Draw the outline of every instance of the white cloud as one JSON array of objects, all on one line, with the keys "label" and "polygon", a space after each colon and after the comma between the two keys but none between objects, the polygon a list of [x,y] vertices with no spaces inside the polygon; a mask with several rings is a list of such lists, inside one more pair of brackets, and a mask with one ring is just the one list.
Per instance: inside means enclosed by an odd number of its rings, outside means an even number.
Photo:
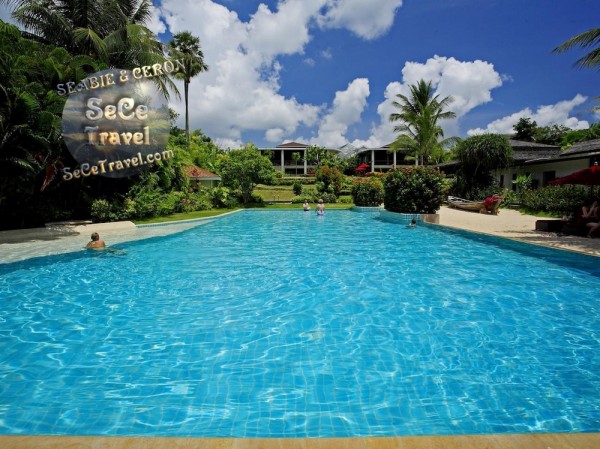
[{"label": "white cloud", "polygon": [[[402,0],[374,0],[367,2],[360,0],[280,0],[273,9],[261,3],[247,21],[242,21],[238,15],[223,5],[210,0],[162,0],[161,5],[155,12],[151,27],[156,32],[163,32],[165,24],[171,33],[190,31],[199,38],[209,70],[192,79],[190,86],[190,119],[192,128],[199,128],[218,141],[238,143],[242,140],[243,132],[249,130],[264,131],[266,139],[271,142],[293,136],[301,126],[312,127],[318,122],[323,124],[317,133],[332,142],[340,142],[352,120],[342,114],[352,109],[358,118],[365,106],[368,93],[368,80],[361,80],[349,85],[346,96],[354,96],[358,104],[338,93],[342,98],[327,111],[326,106],[302,103],[293,97],[282,95],[279,74],[283,68],[278,59],[282,55],[304,54],[305,48],[312,38],[311,27],[345,28],[366,39],[371,39],[387,31],[393,23],[395,11],[402,5]],[[180,115],[180,127],[184,119],[184,104],[182,100],[171,105]],[[318,55],[325,59],[332,59],[331,49],[325,49]],[[314,58],[306,57],[302,60],[309,65],[316,64]]]},{"label": "white cloud", "polygon": [[318,134],[315,138],[311,139],[311,143],[331,148],[337,148],[347,143],[345,135],[350,125],[359,121],[367,102],[367,98],[370,92],[368,79],[364,78],[359,78],[352,81],[348,86],[346,90],[336,92],[335,98],[331,110],[327,113],[319,127]]},{"label": "white cloud", "polygon": [[319,17],[319,22],[322,27],[327,28],[346,28],[352,31],[356,35],[365,39],[373,39],[387,32],[393,24],[396,11],[402,6],[403,0],[331,0],[327,2],[324,14]]},{"label": "white cloud", "polygon": [[[263,4],[247,23],[240,21],[237,14],[220,5],[207,0],[197,2],[174,0],[162,0],[161,12],[172,33],[188,30],[199,37],[209,70],[192,79],[190,86],[191,97],[190,110],[191,128],[199,128],[219,142],[237,143],[242,140],[242,131],[280,129],[292,134],[301,124],[312,126],[316,121],[320,110],[318,106],[300,103],[293,97],[287,98],[279,93],[279,73],[281,66],[274,56],[280,54],[301,52],[308,39],[306,24],[310,17],[308,5],[318,4],[321,0],[305,3],[294,0],[282,5],[277,13],[273,13]],[[183,122],[184,104],[180,102],[172,105],[181,115]],[[270,131],[269,136],[282,135]],[[294,17],[300,25],[293,26]]]},{"label": "white cloud", "polygon": [[150,20],[147,24],[148,29],[157,35],[164,33],[167,29],[166,25],[160,17],[160,13],[154,5],[151,5],[150,8],[151,12],[151,16]]},{"label": "white cloud", "polygon": [[491,100],[491,90],[502,85],[502,79],[491,63],[479,60],[471,61],[460,61],[454,58],[441,57],[437,55],[423,63],[413,62],[407,62],[402,71],[402,82],[395,81],[388,84],[384,96],[385,100],[378,106],[377,110],[380,117],[380,123],[373,125],[370,138],[363,140],[355,140],[352,145],[359,146],[376,147],[390,143],[397,137],[393,130],[395,124],[389,121],[389,115],[398,111],[393,107],[392,102],[397,100],[397,94],[410,96],[410,85],[416,84],[420,80],[431,81],[436,94],[441,98],[452,96],[454,100],[447,109],[456,113],[456,120],[444,120],[440,122],[446,137],[458,135],[458,125],[461,118],[474,108]]},{"label": "white cloud", "polygon": [[539,127],[554,125],[553,124],[563,125],[572,129],[585,129],[589,127],[589,123],[584,120],[580,120],[570,115],[576,107],[584,103],[588,98],[578,94],[571,100],[561,101],[553,105],[541,105],[534,113],[529,107],[489,123],[486,128],[478,128],[469,130],[467,134],[472,135],[487,133],[512,134],[514,131],[513,126],[523,117],[530,118],[536,122]]}]

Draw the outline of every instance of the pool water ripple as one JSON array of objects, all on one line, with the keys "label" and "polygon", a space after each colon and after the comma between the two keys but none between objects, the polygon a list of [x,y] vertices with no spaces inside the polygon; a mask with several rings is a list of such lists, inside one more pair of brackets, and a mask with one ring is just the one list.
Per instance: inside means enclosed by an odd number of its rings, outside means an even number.
[{"label": "pool water ripple", "polygon": [[532,249],[424,226],[413,229],[347,211],[329,211],[324,218],[297,211],[258,211],[235,214],[176,235],[117,245],[127,254],[91,253],[67,254],[0,266],[0,432],[10,434],[149,435],[190,436],[301,437],[600,431],[600,307],[597,259],[549,250]]}]

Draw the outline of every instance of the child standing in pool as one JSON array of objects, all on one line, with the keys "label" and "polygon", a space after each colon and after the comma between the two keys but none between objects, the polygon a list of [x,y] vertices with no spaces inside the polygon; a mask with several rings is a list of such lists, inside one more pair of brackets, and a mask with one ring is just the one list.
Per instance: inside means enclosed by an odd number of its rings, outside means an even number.
[{"label": "child standing in pool", "polygon": [[318,206],[317,204],[316,211],[317,215],[324,215],[325,211],[325,207],[322,199],[319,199]]}]

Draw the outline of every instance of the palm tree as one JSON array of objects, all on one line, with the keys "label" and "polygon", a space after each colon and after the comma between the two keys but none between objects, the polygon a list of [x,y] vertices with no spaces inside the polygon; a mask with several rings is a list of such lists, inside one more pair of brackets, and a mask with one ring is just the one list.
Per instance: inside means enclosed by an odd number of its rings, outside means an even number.
[{"label": "palm tree", "polygon": [[23,28],[26,36],[51,45],[64,48],[72,55],[86,55],[111,67],[128,69],[151,64],[164,60],[163,47],[159,40],[145,25],[151,17],[151,0],[46,0],[42,2],[31,0],[0,0],[0,4],[5,4],[13,8],[12,15]]},{"label": "palm tree", "polygon": [[192,78],[204,71],[208,71],[208,67],[204,62],[204,56],[200,46],[200,40],[189,32],[185,31],[174,35],[168,46],[168,50],[171,56],[182,61],[184,66],[183,70],[178,72],[175,77],[184,80],[184,91],[186,122],[186,135],[188,146],[190,142],[189,115],[189,85]]},{"label": "palm tree", "polygon": [[439,95],[434,96],[431,83],[420,80],[417,84],[409,86],[411,93],[409,97],[401,94],[396,95],[400,101],[393,101],[393,106],[399,109],[400,113],[392,113],[389,118],[392,123],[398,121],[402,123],[394,127],[394,131],[400,133],[398,137],[391,146],[393,152],[401,149],[410,149],[415,155],[415,166],[419,163],[419,156],[422,164],[431,156],[441,154],[445,145],[456,140],[455,138],[443,139],[444,133],[438,122],[443,119],[455,118],[456,113],[444,110],[454,101],[451,96],[438,100]]},{"label": "palm tree", "polygon": [[571,38],[553,50],[554,53],[561,53],[571,49],[577,46],[583,48],[596,47],[581,58],[576,61],[575,65],[580,67],[589,68],[593,68],[598,67],[600,70],[600,28],[593,28],[589,30]]}]

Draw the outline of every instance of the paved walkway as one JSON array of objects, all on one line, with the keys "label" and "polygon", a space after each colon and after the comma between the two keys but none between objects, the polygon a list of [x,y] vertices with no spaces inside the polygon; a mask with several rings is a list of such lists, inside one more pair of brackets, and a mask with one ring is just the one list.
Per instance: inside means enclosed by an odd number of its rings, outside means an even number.
[{"label": "paved walkway", "polygon": [[600,257],[600,238],[593,239],[576,236],[560,236],[555,233],[549,232],[535,231],[535,222],[541,218],[529,215],[524,215],[517,211],[508,209],[500,209],[500,214],[496,216],[443,207],[439,210],[440,220],[440,225],[522,241],[528,243],[583,253]]}]

